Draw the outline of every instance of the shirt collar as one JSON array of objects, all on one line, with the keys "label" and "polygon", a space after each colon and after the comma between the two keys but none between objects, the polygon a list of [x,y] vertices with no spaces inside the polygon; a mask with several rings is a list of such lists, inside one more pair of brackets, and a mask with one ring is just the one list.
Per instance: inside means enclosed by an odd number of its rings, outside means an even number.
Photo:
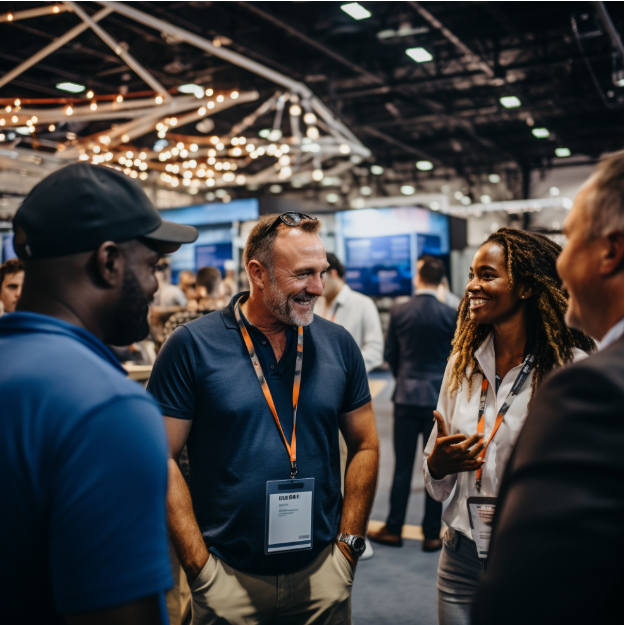
[{"label": "shirt collar", "polygon": [[415,296],[428,295],[436,297],[438,297],[438,294],[436,290],[423,288],[424,289],[416,289],[415,294]]},{"label": "shirt collar", "polygon": [[603,338],[602,340],[597,343],[597,348],[600,352],[623,335],[624,331],[624,320],[622,319],[614,325]]},{"label": "shirt collar", "polygon": [[496,388],[496,362],[494,346],[494,334],[491,332],[488,337],[477,350],[475,353],[475,357],[482,371],[492,388]]},{"label": "shirt collar", "polygon": [[127,375],[126,371],[106,345],[90,332],[75,325],[53,317],[37,313],[20,311],[2,316],[0,320],[0,333],[6,334],[24,332],[37,332],[61,335],[77,340],[125,375]]},{"label": "shirt collar", "polygon": [[245,291],[235,295],[231,300],[229,304],[221,310],[221,316],[223,321],[226,328],[231,329],[237,330],[238,326],[235,315],[234,308],[236,303],[242,296],[249,297],[250,293],[249,291]]},{"label": "shirt collar", "polygon": [[335,307],[342,305],[344,306],[347,302],[352,291],[350,287],[346,284],[344,284],[335,299]]}]

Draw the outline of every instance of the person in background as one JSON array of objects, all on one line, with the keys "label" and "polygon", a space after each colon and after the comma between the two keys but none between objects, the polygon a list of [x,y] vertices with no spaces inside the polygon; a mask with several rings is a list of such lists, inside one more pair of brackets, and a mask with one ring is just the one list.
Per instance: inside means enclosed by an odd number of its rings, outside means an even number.
[{"label": "person in background", "polygon": [[160,256],[198,237],[195,228],[164,222],[138,183],[112,168],[77,162],[57,170],[34,187],[14,216],[14,248],[24,263],[25,281],[16,312],[0,318],[0,474],[0,498],[4,510],[0,518],[0,601],[3,622],[30,625],[166,625],[164,592],[173,583],[168,555],[165,504],[167,485],[167,444],[161,414],[151,397],[129,379],[105,344],[128,345],[148,334],[148,306],[158,287],[154,272]]},{"label": "person in background", "polygon": [[184,310],[173,314],[165,323],[163,331],[164,340],[166,340],[177,327],[224,307],[225,303],[220,295],[220,286],[222,278],[220,270],[214,267],[205,267],[198,270],[196,278],[196,286],[197,306],[190,310]]},{"label": "person in background", "polygon": [[159,287],[153,302],[154,307],[168,308],[175,307],[183,307],[187,305],[187,298],[181,287],[171,284],[171,267],[169,258],[162,258],[156,268],[156,275]]},{"label": "person in background", "polygon": [[445,275],[442,280],[437,289],[437,296],[440,301],[445,304],[451,307],[457,311],[461,303],[461,299],[451,291],[448,279],[446,275]]},{"label": "person in background", "polygon": [[21,294],[24,277],[24,267],[21,260],[15,258],[7,261],[0,266],[0,316],[4,313],[11,313],[15,311],[18,300]]},{"label": "person in background", "polygon": [[194,302],[197,302],[196,281],[196,276],[194,272],[190,270],[184,270],[179,272],[178,277],[178,286],[184,294],[187,300],[187,306],[195,306]]},{"label": "person in background", "polygon": [[[393,395],[394,409],[394,432],[395,468],[390,500],[390,510],[385,526],[369,533],[370,540],[393,546],[402,546],[401,531],[406,515],[411,489],[412,476],[419,434],[423,435],[423,447],[429,439],[433,425],[432,414],[436,407],[456,325],[456,311],[437,300],[437,290],[445,274],[445,267],[440,259],[430,256],[417,261],[416,294],[411,300],[392,309],[385,350],[385,357],[396,380],[396,387]],[[424,515],[422,523],[424,538],[422,549],[427,552],[440,550],[442,543],[440,537],[442,504],[431,497],[426,490]]]},{"label": "person in background", "polygon": [[[594,349],[594,342],[581,332],[567,328],[564,320],[567,302],[556,268],[556,260],[561,248],[548,238],[539,234],[502,227],[490,236],[474,255],[453,345],[452,355],[447,365],[435,416],[436,422],[424,453],[425,485],[432,497],[441,502],[452,496],[442,518],[448,526],[439,563],[437,583],[439,625],[469,625],[475,593],[488,549],[486,538],[507,461],[525,420],[531,399],[547,375],[560,366],[585,356],[584,352]],[[483,506],[481,520],[485,527],[471,526],[478,521],[469,515],[469,504]],[[514,568],[517,564],[512,559],[507,565]]]},{"label": "person in background", "polygon": [[352,290],[345,282],[345,268],[334,253],[327,253],[327,258],[329,265],[325,278],[325,286],[323,294],[326,302],[325,318],[335,322],[347,329],[356,342],[363,356],[367,372],[371,371],[383,363],[383,353],[384,345],[382,328],[378,311],[372,299]]},{"label": "person in background", "polygon": [[235,264],[233,260],[224,260],[224,266],[225,274],[221,286],[222,291],[221,295],[228,301],[236,294],[237,290],[236,281],[234,272],[235,268]]},{"label": "person in background", "polygon": [[[193,593],[193,625],[283,623],[287,624],[346,625],[351,624],[351,592],[357,560],[364,547],[364,537],[377,481],[379,445],[363,356],[347,330],[314,315],[315,300],[322,294],[327,263],[325,250],[318,234],[320,222],[297,212],[263,216],[249,234],[243,258],[250,277],[251,292],[237,294],[226,308],[176,329],[160,351],[148,387],[163,408],[170,442],[169,531]],[[287,523],[279,521],[279,507],[266,506],[272,484],[292,500]],[[338,437],[340,427],[350,450],[343,500],[341,496]],[[302,488],[314,478],[312,508],[304,508],[288,490]],[[185,484],[176,459],[188,440],[191,489]]]},{"label": "person in background", "polygon": [[[323,296],[325,303],[324,317],[345,327],[355,340],[362,353],[367,373],[379,366],[383,363],[383,335],[379,313],[372,299],[351,289],[345,282],[345,268],[335,254],[327,252],[327,258],[329,265],[325,278],[325,286]],[[347,459],[347,446],[341,433],[339,435],[339,442],[341,454],[341,474],[344,476]],[[366,550],[360,559],[365,560],[373,557],[373,549],[367,537],[366,544]]]},{"label": "person in background", "polygon": [[486,570],[477,594],[474,615],[475,625],[488,625],[620,623],[623,617],[623,405],[624,395],[623,336],[624,294],[623,151],[605,159],[579,192],[563,227],[568,241],[557,262],[558,272],[569,295],[566,323],[597,339],[599,352],[552,375],[539,390],[504,476]]}]

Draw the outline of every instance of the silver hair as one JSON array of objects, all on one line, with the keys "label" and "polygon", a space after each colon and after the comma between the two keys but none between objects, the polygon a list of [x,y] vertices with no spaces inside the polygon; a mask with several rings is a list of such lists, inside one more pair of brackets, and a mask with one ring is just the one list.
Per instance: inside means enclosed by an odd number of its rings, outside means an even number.
[{"label": "silver hair", "polygon": [[590,189],[586,197],[586,209],[590,217],[590,223],[588,238],[593,239],[608,235],[613,232],[624,232],[624,207],[623,192],[624,152],[620,151],[610,156],[601,162],[596,173],[591,177],[588,183]]}]

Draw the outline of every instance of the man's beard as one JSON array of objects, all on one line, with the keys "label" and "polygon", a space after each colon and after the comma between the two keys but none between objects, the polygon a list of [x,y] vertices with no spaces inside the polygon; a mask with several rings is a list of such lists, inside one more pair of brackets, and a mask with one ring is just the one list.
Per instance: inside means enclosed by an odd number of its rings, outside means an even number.
[{"label": "man's beard", "polygon": [[[286,325],[297,326],[306,326],[311,324],[314,318],[314,308],[318,297],[309,294],[304,290],[294,296],[290,297],[282,292],[272,277],[270,280],[270,289],[263,289],[263,296],[265,305],[275,318]],[[305,312],[301,312],[295,309],[295,305],[292,301],[306,302],[310,301],[311,303],[309,310]]]},{"label": "man's beard", "polygon": [[111,339],[106,342],[116,346],[126,346],[146,338],[150,330],[148,319],[149,307],[152,298],[146,297],[134,273],[127,266],[124,272],[121,296],[116,308],[111,312],[109,330]]}]

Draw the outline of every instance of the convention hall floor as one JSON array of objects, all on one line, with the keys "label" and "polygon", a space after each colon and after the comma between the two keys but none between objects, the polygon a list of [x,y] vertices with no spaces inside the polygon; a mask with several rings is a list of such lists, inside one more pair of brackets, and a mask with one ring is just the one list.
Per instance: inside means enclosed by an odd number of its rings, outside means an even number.
[{"label": "convention hall floor", "polygon": [[[353,589],[353,625],[437,625],[436,604],[436,571],[440,553],[425,553],[421,551],[421,540],[405,539],[403,548],[386,547],[374,544],[374,558],[359,562]],[[392,443],[392,401],[393,380],[389,373],[375,373],[370,376],[370,381],[381,444],[381,465],[380,480],[371,518],[373,522],[386,520],[394,463]],[[422,461],[420,452],[415,463],[411,495],[406,524],[419,527],[404,528],[404,534],[419,535],[423,509],[423,480],[421,470]]]}]

